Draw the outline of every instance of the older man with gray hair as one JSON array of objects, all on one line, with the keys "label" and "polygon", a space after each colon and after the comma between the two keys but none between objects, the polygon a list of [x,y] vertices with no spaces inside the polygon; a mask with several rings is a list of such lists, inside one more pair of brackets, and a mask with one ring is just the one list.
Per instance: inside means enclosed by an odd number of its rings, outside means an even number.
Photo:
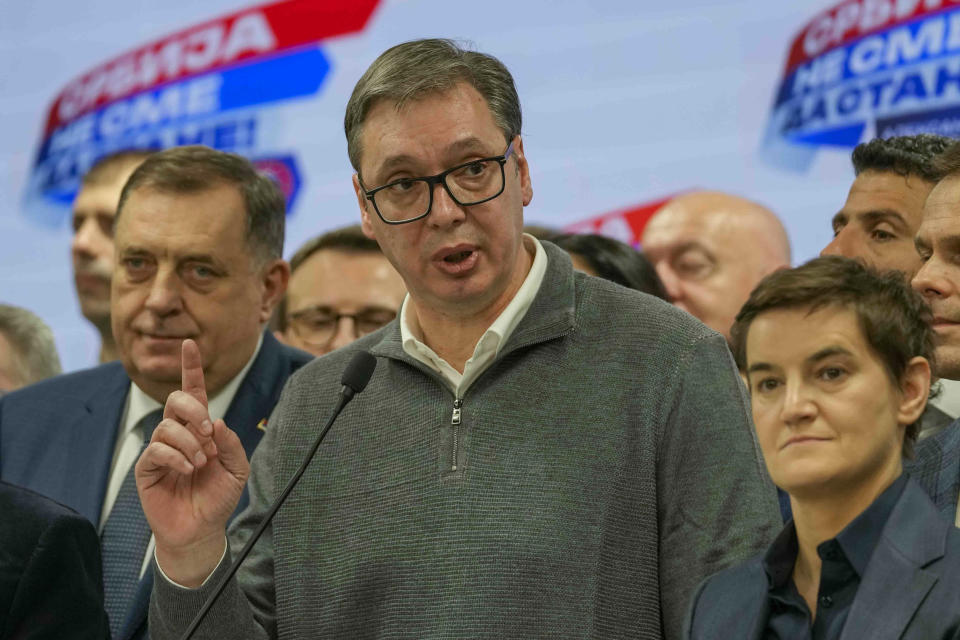
[{"label": "older man with gray hair", "polygon": [[61,372],[61,366],[51,330],[40,318],[28,310],[10,305],[0,304],[0,393],[5,393],[57,375]]}]

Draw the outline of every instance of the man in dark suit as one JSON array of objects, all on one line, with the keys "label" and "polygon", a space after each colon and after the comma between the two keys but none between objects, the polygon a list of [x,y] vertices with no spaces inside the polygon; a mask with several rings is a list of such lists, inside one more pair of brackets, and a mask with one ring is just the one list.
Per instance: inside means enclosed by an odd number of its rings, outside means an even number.
[{"label": "man in dark suit", "polygon": [[[957,204],[960,193],[960,144],[955,143],[938,156],[933,164],[934,177],[938,180],[924,203],[923,218],[914,241],[922,265],[912,280],[912,287],[925,297],[932,309],[938,342],[936,352],[937,374],[948,380],[960,380],[960,265],[957,260],[957,247],[960,240],[960,208]],[[917,464],[913,465],[917,479],[934,498],[940,512],[948,521],[956,523],[958,500],[960,496],[960,418],[949,427],[924,440],[918,448]]]},{"label": "man in dark suit", "polygon": [[99,546],[96,531],[91,523],[72,510],[26,489],[0,482],[0,580],[0,640],[11,640],[16,638],[47,639],[103,640],[109,637],[108,621],[103,606],[103,592]]},{"label": "man in dark suit", "polygon": [[708,578],[694,594],[687,629],[688,638],[838,638],[856,640],[960,638],[960,533],[939,515],[929,496],[903,469],[903,458],[911,455],[929,390],[934,343],[929,310],[894,271],[882,274],[848,258],[825,257],[763,279],[742,309],[733,328],[737,359],[747,375],[757,435],[771,478],[789,494],[794,517],[764,554]]},{"label": "man in dark suit", "polygon": [[202,392],[213,419],[226,418],[235,428],[248,456],[257,445],[287,377],[311,358],[306,354],[281,345],[263,328],[286,287],[290,270],[281,258],[284,229],[284,200],[274,184],[240,157],[201,147],[182,147],[153,155],[130,176],[121,195],[115,225],[115,267],[112,280],[111,319],[122,361],[49,380],[0,399],[0,477],[53,498],[79,511],[100,528],[107,610],[114,639],[143,637],[152,576],[149,569],[153,543],[136,494],[132,467],[160,419],[161,402],[180,385],[181,343],[190,337],[204,357],[206,385]]}]

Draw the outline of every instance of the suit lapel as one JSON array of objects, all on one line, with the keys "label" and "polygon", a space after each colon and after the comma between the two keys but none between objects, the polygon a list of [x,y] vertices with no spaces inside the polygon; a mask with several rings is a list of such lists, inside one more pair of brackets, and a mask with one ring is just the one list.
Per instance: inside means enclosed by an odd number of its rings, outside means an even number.
[{"label": "suit lapel", "polygon": [[685,637],[697,640],[703,640],[721,637],[742,640],[762,640],[769,612],[768,588],[769,582],[760,558],[753,558],[744,565],[731,570],[724,571],[708,579],[705,584],[695,597],[689,631]]},{"label": "suit lapel", "polygon": [[938,575],[923,569],[944,555],[949,526],[939,516],[934,506],[916,483],[910,480],[884,527],[883,535],[871,558],[841,636],[842,640],[880,640],[901,638],[910,621],[938,579]]},{"label": "suit lapel", "polygon": [[239,437],[249,458],[267,429],[266,422],[279,397],[280,392],[289,374],[289,367],[284,368],[281,347],[269,332],[265,332],[259,354],[239,387],[224,417],[225,422]]},{"label": "suit lapel", "polygon": [[66,459],[67,469],[59,476],[65,480],[62,501],[82,514],[98,527],[114,451],[119,423],[124,409],[130,381],[119,363],[115,370],[110,370],[103,383],[86,402],[86,413],[80,416],[70,431],[70,454]]}]

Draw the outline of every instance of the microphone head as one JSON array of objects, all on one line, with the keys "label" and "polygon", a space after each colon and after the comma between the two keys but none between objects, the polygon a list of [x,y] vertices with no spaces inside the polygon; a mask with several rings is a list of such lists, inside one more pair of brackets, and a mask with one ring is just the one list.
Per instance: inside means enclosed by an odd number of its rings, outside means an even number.
[{"label": "microphone head", "polygon": [[355,393],[359,393],[363,391],[371,378],[376,366],[376,358],[366,351],[358,351],[352,358],[345,369],[341,381],[342,385],[350,389]]}]

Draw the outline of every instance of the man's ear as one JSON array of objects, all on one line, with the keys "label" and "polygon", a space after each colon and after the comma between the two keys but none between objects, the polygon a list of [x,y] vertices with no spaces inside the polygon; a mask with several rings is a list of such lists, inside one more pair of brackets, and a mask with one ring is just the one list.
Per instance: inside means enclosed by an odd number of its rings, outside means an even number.
[{"label": "man's ear", "polygon": [[522,137],[518,135],[514,146],[513,155],[516,159],[520,182],[523,206],[527,206],[531,202],[533,194],[531,178],[530,179],[529,167],[524,150]]},{"label": "man's ear", "polygon": [[931,370],[929,362],[923,357],[918,356],[913,358],[908,362],[900,381],[900,401],[898,415],[898,423],[902,425],[908,425],[917,421],[925,409],[931,383]]},{"label": "man's ear", "polygon": [[286,291],[289,282],[290,274],[289,264],[283,259],[273,259],[264,266],[261,273],[261,281],[263,285],[260,314],[260,323],[265,324],[269,321],[274,309],[283,297]]},{"label": "man's ear", "polygon": [[354,174],[352,178],[353,185],[361,215],[361,228],[364,235],[371,239],[376,239],[373,232],[373,222],[371,216],[376,216],[375,212],[371,213],[368,207],[371,204],[364,194],[363,188],[360,186],[358,174]]}]

